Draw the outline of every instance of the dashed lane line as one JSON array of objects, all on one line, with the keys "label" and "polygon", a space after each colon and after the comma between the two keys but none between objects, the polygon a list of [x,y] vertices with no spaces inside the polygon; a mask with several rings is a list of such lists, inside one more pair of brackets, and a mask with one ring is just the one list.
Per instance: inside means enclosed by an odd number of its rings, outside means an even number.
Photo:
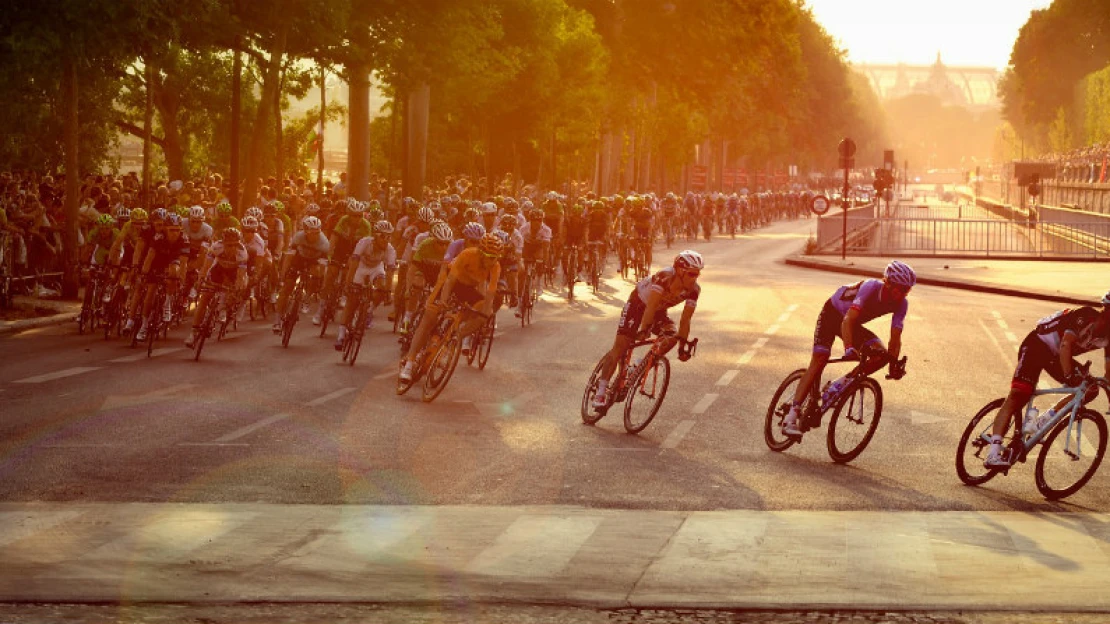
[{"label": "dashed lane line", "polygon": [[758,339],[753,344],[752,349],[759,350],[769,342],[769,337],[762,337]]},{"label": "dashed lane line", "polygon": [[272,424],[289,418],[292,415],[288,413],[279,413],[261,420],[250,425],[238,429],[216,439],[214,443],[225,443],[234,441]]},{"label": "dashed lane line", "polygon": [[771,336],[777,333],[780,328],[780,324],[774,324],[767,329],[764,333],[766,335]]},{"label": "dashed lane line", "polygon": [[345,387],[317,398],[305,403],[306,406],[315,407],[355,391],[356,387]]},{"label": "dashed lane line", "polygon": [[748,349],[737,361],[737,365],[742,366],[747,364],[754,358],[756,351],[755,349]]},{"label": "dashed lane line", "polygon": [[73,376],[97,370],[103,367],[95,366],[92,367],[75,367],[61,370],[50,373],[26,378],[14,381],[13,383],[35,384]]},{"label": "dashed lane line", "polygon": [[696,422],[693,420],[682,420],[660,445],[660,448],[669,449],[676,448],[693,427]]},{"label": "dashed lane line", "polygon": [[[112,363],[128,363],[142,361],[148,359],[146,352],[108,360]],[[184,347],[155,348],[151,353],[150,358],[157,357],[174,353],[184,351]]]},{"label": "dashed lane line", "polygon": [[990,329],[982,319],[979,319],[979,323],[991,341],[996,347],[1003,360],[1006,364],[1006,368],[1011,368],[1014,364],[1010,356],[1006,351],[1003,346],[995,337],[991,332]]},{"label": "dashed lane line", "polygon": [[719,394],[713,393],[707,393],[699,400],[697,404],[692,408],[691,413],[699,415],[705,413],[712,404],[719,398]]},{"label": "dashed lane line", "polygon": [[372,377],[375,380],[379,380],[398,375],[398,371],[396,367],[390,367],[390,369],[382,372]]},{"label": "dashed lane line", "polygon": [[1004,333],[1006,337],[1010,342],[1017,343],[1018,341],[1016,335],[1012,332],[1008,331]]},{"label": "dashed lane line", "polygon": [[721,377],[716,383],[717,386],[727,386],[731,383],[738,373],[738,370],[733,369],[725,372]]}]

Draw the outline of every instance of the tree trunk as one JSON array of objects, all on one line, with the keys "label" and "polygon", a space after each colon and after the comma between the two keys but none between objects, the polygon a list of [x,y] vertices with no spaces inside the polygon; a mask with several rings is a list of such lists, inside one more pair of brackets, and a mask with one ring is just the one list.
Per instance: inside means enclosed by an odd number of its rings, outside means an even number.
[{"label": "tree trunk", "polygon": [[289,23],[284,22],[279,32],[264,74],[262,91],[252,130],[247,159],[244,168],[243,203],[254,205],[258,187],[258,178],[260,174],[260,166],[265,146],[266,124],[270,119],[274,90],[278,88],[280,70],[288,33]]},{"label": "tree trunk", "polygon": [[273,107],[274,121],[275,175],[277,182],[279,194],[284,185],[283,131],[281,102],[285,71],[280,71],[277,87],[273,92],[274,102]]},{"label": "tree trunk", "polygon": [[321,94],[320,127],[320,132],[318,138],[317,150],[318,162],[316,203],[320,202],[323,196],[324,146],[324,134],[326,126],[326,70],[321,66],[321,80],[320,84]]},{"label": "tree trunk", "polygon": [[404,176],[402,182],[405,194],[419,199],[423,198],[426,175],[428,134],[430,107],[430,85],[423,83],[414,87],[407,95],[406,116],[409,122],[407,126],[408,131],[405,138],[408,146]]},{"label": "tree trunk", "polygon": [[349,121],[348,168],[347,195],[362,201],[368,200],[368,190],[370,168],[369,153],[370,106],[369,102],[370,86],[370,66],[359,64],[350,66],[348,70],[349,98]]},{"label": "tree trunk", "polygon": [[236,46],[233,59],[232,91],[231,134],[229,182],[230,189],[229,199],[236,214],[240,215],[244,212],[242,206],[240,192],[240,153],[241,131],[240,127],[241,117],[241,92],[242,60],[241,53]]},{"label": "tree trunk", "polygon": [[65,152],[65,197],[64,201],[65,227],[63,233],[63,270],[62,297],[72,299],[78,298],[79,277],[77,258],[80,181],[79,158],[78,74],[76,52],[70,47],[64,52],[63,67],[64,134]]},{"label": "tree trunk", "polygon": [[151,179],[150,163],[152,150],[153,104],[153,93],[154,71],[153,65],[148,56],[146,60],[145,99],[143,138],[142,190],[142,205],[148,205],[151,197],[150,193]]}]

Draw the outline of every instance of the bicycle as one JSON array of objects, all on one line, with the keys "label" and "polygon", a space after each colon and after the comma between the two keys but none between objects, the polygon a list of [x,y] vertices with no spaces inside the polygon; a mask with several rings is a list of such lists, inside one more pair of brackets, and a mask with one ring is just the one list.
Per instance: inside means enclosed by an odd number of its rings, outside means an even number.
[{"label": "bicycle", "polygon": [[464,316],[480,313],[452,297],[445,311],[441,313],[436,322],[436,326],[423,350],[416,357],[416,364],[411,381],[406,381],[398,377],[397,394],[402,396],[422,378],[424,383],[422,402],[431,402],[440,394],[453,374],[461,354],[462,341],[458,331]]},{"label": "bicycle", "polygon": [[340,284],[341,276],[346,275],[347,267],[346,262],[342,262],[334,261],[338,268],[331,284],[325,284],[323,288],[326,294],[323,300],[323,306],[320,312],[320,337],[324,337],[327,329],[334,317],[335,313],[339,308],[340,296]]},{"label": "bicycle", "polygon": [[[168,278],[163,275],[157,282],[155,291],[149,311],[147,315],[146,324],[147,331],[145,340],[147,344],[147,356],[151,358],[154,343],[159,334],[167,333],[169,322],[166,317],[168,316],[172,319],[172,311],[168,309],[169,301],[166,286],[166,280],[173,279],[179,282],[178,278]],[[140,325],[136,323],[136,330],[132,333],[131,346],[135,347],[138,343],[138,329]]]},{"label": "bicycle", "polygon": [[281,329],[280,333],[282,346],[287,348],[294,328],[299,319],[302,305],[302,300],[305,296],[307,287],[305,282],[307,278],[306,274],[292,276],[296,281],[285,310],[281,317]]},{"label": "bicycle", "polygon": [[95,331],[103,320],[104,314],[103,292],[109,287],[107,267],[83,263],[82,265],[88,272],[88,280],[85,287],[82,307],[77,317],[78,334],[84,334],[86,329],[90,331]]},{"label": "bicycle", "polygon": [[[864,371],[866,366],[878,359],[888,357],[885,350],[874,350],[863,354],[861,359],[834,358],[829,360],[829,364],[855,362],[856,366],[845,376],[846,381],[840,390],[828,396],[829,382],[823,387],[820,395],[816,389],[821,386],[819,378],[814,381],[800,410],[799,423],[802,433],[821,427],[824,413],[833,410],[827,434],[827,449],[834,463],[848,463],[860,455],[873,437],[881,417],[883,396],[880,383]],[[770,449],[777,452],[784,451],[802,440],[802,436],[788,436],[782,432],[782,423],[790,408],[798,385],[806,372],[804,368],[790,373],[777,389],[767,410],[764,428],[765,442]],[[900,379],[904,376],[907,358],[903,357],[891,367],[895,374],[887,374],[886,379]]]},{"label": "bicycle", "polygon": [[[1059,500],[1075,494],[1089,481],[1100,465],[1106,451],[1108,430],[1105,418],[1095,410],[1084,408],[1084,399],[1092,387],[1102,389],[1110,399],[1110,382],[1105,378],[1094,378],[1089,375],[1090,361],[1080,367],[1084,379],[1079,386],[1050,388],[1035,391],[1026,404],[1027,409],[1039,395],[1071,395],[1069,402],[1050,419],[1030,434],[1024,434],[1019,411],[1011,421],[1014,425],[1008,439],[1004,438],[1005,450],[1011,460],[1010,466],[1005,468],[987,468],[982,465],[989,447],[994,418],[1006,399],[1000,397],[988,403],[970,420],[958,444],[956,455],[956,471],[962,482],[971,486],[983,485],[1000,473],[1005,475],[1018,463],[1025,462],[1030,452],[1040,443],[1041,447],[1035,466],[1035,480],[1039,492],[1048,500]],[[1093,435],[1097,435],[1093,455],[1084,455],[1083,444],[1091,445]],[[1063,438],[1062,448],[1057,445]],[[986,419],[985,425],[979,424]]]},{"label": "bicycle", "polygon": [[578,280],[579,260],[579,251],[578,244],[569,244],[564,257],[564,274],[565,284],[567,288],[567,297],[568,301],[574,301],[574,288],[575,284]]},{"label": "bicycle", "polygon": [[348,292],[348,297],[353,296],[357,297],[355,312],[348,324],[348,329],[342,351],[342,361],[346,362],[349,366],[353,366],[358,356],[368,320],[376,309],[388,296],[388,290],[373,288],[369,285],[368,278],[361,284],[356,286],[357,292]]},{"label": "bicycle", "polygon": [[525,267],[522,279],[521,293],[519,303],[519,308],[521,324],[522,328],[531,324],[533,311],[536,299],[538,298],[537,292],[541,287],[538,283],[537,275],[543,273],[542,263],[536,260],[529,260],[527,258],[524,262]]},{"label": "bicycle", "polygon": [[667,249],[671,248],[675,240],[674,215],[666,215],[665,218],[666,222],[665,227],[665,242]]},{"label": "bicycle", "polygon": [[[653,339],[635,341],[625,352],[622,358],[614,385],[608,392],[606,406],[596,409],[592,403],[609,353],[604,354],[594,369],[584,391],[581,406],[581,418],[586,425],[594,425],[603,418],[614,404],[625,401],[623,420],[626,431],[631,434],[639,433],[653,420],[661,406],[669,386],[670,364],[662,349],[663,340],[673,338],[674,334],[662,334]],[[679,341],[679,360],[685,362],[695,355],[698,339]],[[651,345],[647,353],[633,363],[631,359],[636,348]],[[634,416],[634,407],[640,407],[644,402],[636,400],[640,395],[648,401],[645,414]]]},{"label": "bicycle", "polygon": [[588,243],[588,251],[587,269],[588,277],[593,294],[597,295],[599,291],[600,279],[603,272],[603,264],[604,260],[602,256],[601,248],[605,243],[601,241],[592,241]]},{"label": "bicycle", "polygon": [[[214,285],[204,285],[199,289],[199,293],[214,293],[210,299],[204,315],[197,327],[197,334],[193,345],[194,361],[198,361],[205,342],[212,334],[222,309],[226,312],[226,300],[228,288]],[[220,338],[223,332],[221,327]]]},{"label": "bicycle", "polygon": [[467,354],[467,365],[473,365],[477,360],[479,370],[484,370],[492,348],[496,326],[496,314],[491,314],[487,322],[477,331],[473,335],[472,344],[471,348]]}]

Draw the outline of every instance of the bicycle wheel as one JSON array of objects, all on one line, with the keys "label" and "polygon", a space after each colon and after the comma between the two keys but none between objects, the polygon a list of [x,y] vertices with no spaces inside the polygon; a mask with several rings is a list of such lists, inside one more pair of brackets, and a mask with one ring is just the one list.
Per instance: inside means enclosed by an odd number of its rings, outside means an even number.
[{"label": "bicycle wheel", "polygon": [[354,317],[354,325],[350,327],[347,340],[347,344],[344,353],[344,358],[347,362],[349,366],[353,366],[356,360],[361,347],[361,343],[365,332],[366,314],[367,302],[361,302],[357,308]]},{"label": "bicycle wheel", "polygon": [[857,380],[841,393],[830,422],[827,434],[827,444],[830,457],[837,463],[847,463],[856,458],[866,447],[874,435],[881,416],[882,408],[882,390],[878,382],[873,379],[867,377]]},{"label": "bicycle wheel", "polygon": [[1047,500],[1060,500],[1077,492],[1089,481],[1100,465],[1107,448],[1107,424],[1103,416],[1094,410],[1082,409],[1074,419],[1062,419],[1046,437],[1036,463],[1035,472],[1037,488]]},{"label": "bicycle wheel", "polygon": [[86,328],[93,330],[92,319],[93,314],[92,307],[92,303],[94,294],[93,281],[90,281],[86,286],[81,309],[77,317],[77,327],[79,335],[83,335]]},{"label": "bicycle wheel", "polygon": [[431,402],[443,391],[451,377],[457,365],[461,352],[461,340],[456,333],[443,343],[434,356],[426,376],[422,401]]},{"label": "bicycle wheel", "polygon": [[484,370],[490,355],[495,336],[495,316],[491,316],[482,333],[482,340],[475,349],[478,353],[477,357],[479,370]]},{"label": "bicycle wheel", "polygon": [[325,298],[323,309],[321,312],[320,332],[319,337],[323,338],[335,312],[336,304],[339,302],[333,290],[332,294]]},{"label": "bicycle wheel", "polygon": [[806,371],[802,368],[789,374],[780,385],[774,394],[766,413],[764,432],[765,442],[770,449],[777,452],[782,452],[798,442],[796,438],[786,436],[782,431],[782,422],[788,412],[799,385]]},{"label": "bicycle wheel", "polygon": [[161,304],[158,304],[153,310],[148,320],[148,330],[146,338],[147,344],[147,352],[148,358],[152,356],[154,342],[162,328],[162,317]]},{"label": "bicycle wheel", "polygon": [[601,372],[608,356],[607,352],[599,361],[593,370],[584,390],[581,405],[581,417],[584,424],[593,425],[606,415],[608,409],[595,410],[592,405],[593,398],[596,395],[598,383],[601,377]]},{"label": "bicycle wheel", "polygon": [[199,326],[199,330],[195,339],[194,346],[194,361],[198,361],[207,337],[211,329],[213,311],[212,309],[214,302],[211,301],[204,318]]},{"label": "bicycle wheel", "polygon": [[658,357],[650,367],[643,367],[631,381],[630,390],[624,407],[624,425],[627,432],[632,434],[639,433],[651,422],[658,412],[665,398],[669,383],[670,371],[669,360],[665,357]]},{"label": "bicycle wheel", "polygon": [[281,338],[283,347],[287,348],[290,341],[293,329],[298,319],[300,313],[300,309],[302,294],[301,286],[298,284],[291,299],[288,303],[285,314],[282,318],[282,331]]},{"label": "bicycle wheel", "polygon": [[[983,464],[989,451],[991,431],[995,417],[1006,399],[998,398],[988,403],[972,417],[962,435],[956,451],[955,464],[957,474],[963,483],[970,486],[976,486],[987,482],[1000,472],[996,469],[985,468]],[[1004,443],[1008,444],[1012,434],[1008,434]]]}]

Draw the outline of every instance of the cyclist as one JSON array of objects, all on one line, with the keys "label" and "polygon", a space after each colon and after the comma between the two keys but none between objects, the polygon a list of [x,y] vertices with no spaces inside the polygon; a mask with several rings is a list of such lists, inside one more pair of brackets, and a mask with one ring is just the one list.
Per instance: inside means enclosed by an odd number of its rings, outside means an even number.
[{"label": "cyclist", "polygon": [[[219,287],[226,287],[234,292],[245,289],[247,282],[248,252],[242,241],[242,234],[237,228],[229,227],[221,232],[220,240],[211,245],[200,272],[203,282]],[[214,293],[210,290],[202,290],[199,296],[191,333],[184,343],[187,348],[193,348],[200,329],[199,325],[203,320]]]},{"label": "cyclist", "polygon": [[231,204],[227,200],[217,204],[216,209],[217,216],[212,222],[211,226],[214,236],[219,237],[223,230],[234,227],[241,230],[241,225],[238,219],[231,213],[233,212]]},{"label": "cyclist", "polygon": [[322,224],[318,218],[311,216],[303,218],[301,225],[303,229],[295,233],[290,242],[290,249],[285,253],[281,273],[284,278],[277,303],[278,318],[273,326],[274,334],[280,334],[282,329],[282,319],[286,313],[287,302],[299,276],[307,278],[309,273],[319,271],[317,267],[326,264],[326,256],[330,248],[330,243],[321,230]]},{"label": "cyclist", "polygon": [[[313,325],[319,325],[322,321],[321,316],[326,300],[331,294],[342,268],[346,267],[356,244],[364,238],[372,236],[372,224],[364,218],[364,212],[368,205],[356,200],[352,199],[347,202],[347,214],[338,220],[333,231],[329,236],[331,248],[324,286],[324,293],[317,305],[317,309],[312,319]],[[309,204],[310,209],[316,204]]]},{"label": "cyclist", "polygon": [[[154,286],[164,279],[169,281],[166,292],[175,293],[178,280],[182,277],[183,267],[187,264],[189,253],[189,245],[182,232],[182,219],[176,214],[163,214],[164,232],[152,234],[144,250],[140,273],[145,277],[144,284],[137,289],[129,311],[129,316],[124,329],[125,333],[134,329],[133,318],[142,304],[142,324],[136,335],[136,340],[141,341],[146,339],[147,322],[156,291]],[[165,213],[163,208],[154,211]]]},{"label": "cyclist", "polygon": [[[587,221],[584,215],[586,199],[580,199],[569,207],[565,221],[565,232],[563,269],[568,281],[577,281],[577,275],[584,261],[581,251],[583,247],[587,225]],[[575,252],[576,263],[574,267],[568,267],[572,248]],[[569,275],[573,268],[574,275]]]},{"label": "cyclist", "polygon": [[654,219],[654,213],[643,197],[634,196],[628,200],[629,207],[628,214],[632,224],[635,243],[638,250],[638,254],[645,266],[650,269],[652,258],[652,240],[651,236]]},{"label": "cyclist", "polygon": [[461,229],[462,237],[453,241],[446,250],[444,258],[445,263],[453,260],[462,250],[476,246],[481,238],[485,236],[486,231],[483,225],[474,221],[463,225]]},{"label": "cyclist", "polygon": [[[1059,311],[1038,321],[1037,326],[1025,337],[1019,349],[1018,363],[1012,380],[1009,394],[995,417],[989,453],[983,465],[988,468],[1006,468],[1013,462],[1007,457],[1001,441],[1012,419],[1033,393],[1042,371],[1046,371],[1056,380],[1068,386],[1078,386],[1083,380],[1083,375],[1074,357],[1100,348],[1104,349],[1104,374],[1110,370],[1110,292],[1101,298],[1102,310],[1087,306]],[[1068,396],[1037,419],[1038,428],[1048,422],[1072,397]],[[1086,403],[1097,397],[1097,388],[1093,388],[1085,399]]]},{"label": "cyclist", "polygon": [[502,250],[502,241],[496,234],[491,232],[481,239],[478,247],[464,250],[451,264],[444,281],[436,285],[428,299],[425,313],[418,327],[400,373],[400,379],[407,382],[412,380],[415,356],[422,351],[431,332],[437,322],[439,313],[453,296],[479,313],[459,326],[459,335],[464,339],[481,327],[491,312],[500,273],[499,257]]},{"label": "cyclist", "polygon": [[[845,345],[844,357],[850,359],[859,358],[862,351],[876,355],[864,370],[866,374],[874,373],[889,362],[891,378],[900,378],[905,373],[896,365],[901,349],[901,337],[908,308],[908,295],[916,282],[916,274],[910,266],[895,259],[884,270],[883,279],[868,279],[840,287],[825,303],[816,323],[813,350],[808,368],[795,392],[790,409],[783,422],[783,433],[789,436],[801,436],[798,422],[800,407],[810,387],[822,372],[830,356],[832,344],[839,336]],[[892,314],[889,350],[884,350],[881,340],[862,324],[888,314]],[[840,377],[829,386],[830,395],[836,395],[847,377]]]},{"label": "cyclist", "polygon": [[433,285],[437,283],[447,250],[453,239],[453,232],[445,222],[437,220],[431,223],[429,232],[418,235],[408,266],[406,280],[408,287],[408,300],[402,322],[402,333],[409,331],[412,319],[420,304],[420,296],[423,288],[427,285]]},{"label": "cyclist", "polygon": [[[664,354],[674,347],[678,340],[687,341],[692,320],[700,293],[700,287],[697,280],[704,266],[703,257],[693,250],[684,250],[676,256],[671,267],[666,268],[642,280],[636,285],[622,311],[613,345],[606,358],[593,402],[594,409],[603,409],[608,404],[607,393],[608,382],[618,364],[623,362],[624,355],[635,340],[646,338],[652,331],[669,337],[663,346]],[[667,310],[683,302],[684,306],[676,334],[674,323],[667,314]]]},{"label": "cyclist", "polygon": [[[390,291],[394,272],[397,266],[397,255],[395,249],[389,241],[394,229],[390,222],[384,219],[376,222],[372,227],[372,235],[364,237],[355,244],[347,270],[345,282],[349,291],[346,304],[341,313],[340,326],[334,346],[337,351],[341,351],[349,331],[348,325],[358,302],[357,290],[368,284],[376,290]],[[370,316],[367,320],[367,328],[372,318]]]}]

